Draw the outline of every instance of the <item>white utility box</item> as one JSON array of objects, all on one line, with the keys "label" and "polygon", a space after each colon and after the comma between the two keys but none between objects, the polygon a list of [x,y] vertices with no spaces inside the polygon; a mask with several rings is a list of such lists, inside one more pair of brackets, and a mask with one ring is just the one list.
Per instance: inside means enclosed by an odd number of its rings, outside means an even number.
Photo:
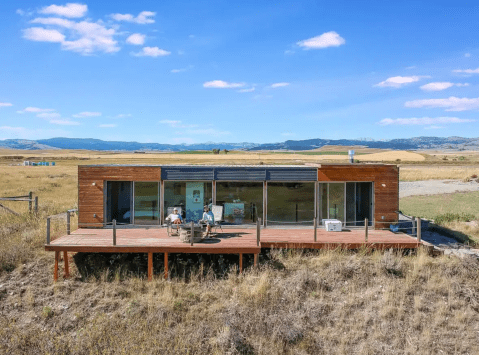
[{"label": "white utility box", "polygon": [[323,219],[322,221],[326,231],[334,232],[338,232],[342,231],[342,223],[340,220],[334,219]]}]

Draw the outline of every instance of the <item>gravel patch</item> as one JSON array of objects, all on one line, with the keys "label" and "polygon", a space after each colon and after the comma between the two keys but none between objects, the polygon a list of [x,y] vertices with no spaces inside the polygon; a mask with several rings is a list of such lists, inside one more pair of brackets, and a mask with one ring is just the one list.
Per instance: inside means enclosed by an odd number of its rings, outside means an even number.
[{"label": "gravel patch", "polygon": [[426,180],[424,181],[400,182],[399,185],[399,197],[401,198],[410,196],[421,195],[427,195],[451,193],[459,192],[474,191],[479,191],[479,183],[475,182],[476,181],[465,182],[458,180]]}]

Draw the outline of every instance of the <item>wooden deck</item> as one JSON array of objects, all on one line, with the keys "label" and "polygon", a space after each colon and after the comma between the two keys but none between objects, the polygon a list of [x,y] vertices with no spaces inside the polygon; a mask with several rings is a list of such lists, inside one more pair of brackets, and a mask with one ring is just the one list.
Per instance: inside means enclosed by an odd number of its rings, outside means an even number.
[{"label": "wooden deck", "polygon": [[327,232],[323,229],[317,229],[317,238],[314,242],[314,230],[310,228],[267,228],[261,229],[259,246],[255,228],[225,228],[211,238],[192,246],[187,243],[182,243],[177,236],[168,236],[165,228],[127,228],[116,230],[116,245],[113,245],[113,229],[80,229],[56,239],[45,245],[45,250],[55,252],[55,262],[54,279],[58,279],[58,264],[60,257],[60,252],[64,252],[65,270],[65,276],[68,276],[68,252],[138,253],[148,253],[148,276],[151,280],[153,253],[165,253],[165,278],[168,274],[168,253],[234,254],[239,254],[240,272],[242,268],[242,254],[254,254],[255,265],[262,248],[322,249],[357,249],[363,247],[379,249],[391,248],[404,249],[413,249],[419,246],[417,239],[404,234],[397,234],[383,230],[369,230],[367,243],[365,239],[365,232],[362,228],[339,232]]}]

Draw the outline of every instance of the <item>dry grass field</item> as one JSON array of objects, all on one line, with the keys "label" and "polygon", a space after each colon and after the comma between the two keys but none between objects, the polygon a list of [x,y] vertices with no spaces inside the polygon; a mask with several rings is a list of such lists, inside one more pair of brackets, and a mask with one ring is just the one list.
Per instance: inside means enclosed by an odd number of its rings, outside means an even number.
[{"label": "dry grass field", "polygon": [[[0,183],[2,196],[22,195],[31,191],[39,197],[40,207],[37,215],[28,214],[26,202],[12,202],[4,204],[22,214],[17,217],[0,210],[0,353],[17,354],[132,354],[325,354],[329,353],[348,354],[470,354],[479,353],[479,261],[420,255],[399,255],[391,252],[383,253],[332,251],[308,254],[273,251],[260,255],[260,270],[247,269],[241,276],[235,272],[236,258],[222,260],[225,269],[232,268],[227,274],[215,272],[219,260],[171,257],[174,265],[170,282],[157,277],[150,284],[146,280],[146,256],[132,255],[121,269],[122,260],[98,255],[90,268],[90,274],[80,273],[72,261],[72,278],[53,283],[53,254],[45,252],[42,247],[45,240],[45,217],[77,207],[77,164],[107,164],[254,163],[313,163],[325,157],[296,154],[236,153],[216,156],[209,154],[123,154],[68,151],[28,152],[29,156],[57,162],[55,167],[24,167],[12,165],[28,157],[25,151],[0,151]],[[434,159],[422,154],[425,159],[420,165],[407,165],[401,160],[401,179],[437,178],[430,169],[438,171],[450,169],[448,177],[463,178],[477,172],[474,157],[463,165],[437,165]],[[60,218],[53,222],[53,235],[64,233],[66,223]],[[162,275],[162,262],[155,259],[155,275]],[[181,265],[186,265],[192,274],[181,272]],[[87,257],[77,254],[74,259],[79,262]]]}]

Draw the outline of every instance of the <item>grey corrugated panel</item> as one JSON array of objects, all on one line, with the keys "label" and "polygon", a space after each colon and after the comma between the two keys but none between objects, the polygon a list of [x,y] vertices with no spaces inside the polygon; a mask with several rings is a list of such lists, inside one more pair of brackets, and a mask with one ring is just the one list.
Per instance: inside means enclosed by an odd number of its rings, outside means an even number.
[{"label": "grey corrugated panel", "polygon": [[249,169],[241,168],[236,168],[230,167],[232,168],[215,168],[215,180],[221,180],[226,181],[230,180],[243,181],[262,181],[266,180],[266,169],[261,169],[247,168]]},{"label": "grey corrugated panel", "polygon": [[214,168],[182,167],[166,167],[162,169],[161,173],[162,177],[162,180],[214,180]]},{"label": "grey corrugated panel", "polygon": [[281,168],[283,169],[267,169],[267,180],[274,181],[317,181],[317,169],[294,169],[288,168],[290,169]]}]

